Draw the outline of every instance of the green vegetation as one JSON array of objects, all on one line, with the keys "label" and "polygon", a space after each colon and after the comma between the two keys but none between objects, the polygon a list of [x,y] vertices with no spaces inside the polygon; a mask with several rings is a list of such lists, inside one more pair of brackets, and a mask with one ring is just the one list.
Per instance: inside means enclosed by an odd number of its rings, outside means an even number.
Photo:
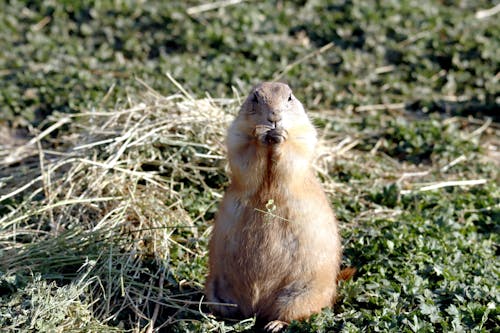
[{"label": "green vegetation", "polygon": [[359,268],[354,281],[342,282],[339,303],[306,321],[292,323],[289,332],[372,331],[411,332],[495,332],[500,326],[500,304],[498,247],[500,231],[500,83],[500,15],[482,18],[474,14],[495,5],[488,1],[455,3],[426,1],[313,1],[241,2],[204,11],[199,2],[142,1],[46,1],[8,1],[0,4],[0,190],[0,327],[8,331],[120,332],[124,331],[223,332],[255,331],[252,320],[235,322],[213,319],[202,299],[211,223],[228,180],[223,148],[225,129],[251,85],[263,80],[282,79],[290,83],[309,111],[321,135],[315,167],[339,219],[344,243],[344,265]]}]

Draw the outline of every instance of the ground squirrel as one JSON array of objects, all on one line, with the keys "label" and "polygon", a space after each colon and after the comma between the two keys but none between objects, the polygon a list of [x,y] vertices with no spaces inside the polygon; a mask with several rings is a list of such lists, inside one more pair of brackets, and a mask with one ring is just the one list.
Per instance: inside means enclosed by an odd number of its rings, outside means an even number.
[{"label": "ground squirrel", "polygon": [[206,285],[206,292],[209,303],[226,303],[231,305],[216,304],[211,306],[212,311],[223,317],[228,318],[257,316],[258,321],[266,323],[266,330],[275,332],[280,330],[291,321],[303,319],[333,304],[336,296],[337,280],[341,259],[341,243],[336,220],[326,196],[314,174],[311,164],[317,140],[317,133],[307,116],[303,107],[286,84],[274,82],[265,82],[253,88],[228,131],[227,142],[228,156],[231,173],[231,184],[225,194],[217,215],[209,248],[209,274]]}]

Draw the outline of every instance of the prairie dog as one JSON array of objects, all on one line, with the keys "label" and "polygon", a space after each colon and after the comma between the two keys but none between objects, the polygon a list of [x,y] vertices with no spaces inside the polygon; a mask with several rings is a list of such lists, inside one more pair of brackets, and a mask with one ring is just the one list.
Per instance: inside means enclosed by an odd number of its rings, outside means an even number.
[{"label": "prairie dog", "polygon": [[311,167],[311,163],[317,140],[317,133],[307,116],[301,103],[296,99],[288,85],[274,82],[265,82],[254,87],[240,109],[239,113],[229,128],[226,142],[231,173],[231,182],[219,207],[209,247],[209,275],[205,284],[208,302],[222,303],[211,307],[212,311],[223,317],[228,318],[257,316],[258,321],[268,323],[265,328],[269,331],[278,332],[291,321],[304,319],[326,307],[331,306],[336,298],[337,278],[341,261],[341,243],[336,219],[327,199]]}]

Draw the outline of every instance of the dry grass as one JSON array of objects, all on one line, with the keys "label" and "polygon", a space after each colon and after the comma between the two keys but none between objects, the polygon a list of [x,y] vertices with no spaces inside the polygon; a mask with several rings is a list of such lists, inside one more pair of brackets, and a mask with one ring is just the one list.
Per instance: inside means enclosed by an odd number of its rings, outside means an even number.
[{"label": "dry grass", "polygon": [[[153,327],[159,308],[165,306],[178,310],[192,305],[188,297],[166,293],[163,286],[177,282],[185,289],[201,290],[203,281],[176,281],[170,265],[170,260],[188,260],[206,256],[206,249],[191,241],[200,237],[199,232],[207,229],[204,217],[207,210],[213,209],[221,193],[221,187],[213,188],[204,182],[208,177],[224,174],[223,140],[228,122],[236,108],[236,101],[211,99],[195,100],[187,95],[161,96],[150,90],[141,103],[132,103],[130,108],[106,112],[94,111],[70,115],[55,115],[46,122],[56,124],[29,141],[18,141],[18,145],[2,146],[1,201],[7,212],[0,218],[0,241],[3,267],[7,275],[24,273],[28,271],[63,281],[78,280],[88,284],[86,294],[94,309],[94,316],[105,322],[129,321],[124,326],[133,327]],[[49,136],[60,126],[66,126],[61,135]],[[204,192],[205,202],[197,202],[195,197]],[[43,138],[47,145],[58,149],[44,149],[40,143]],[[177,253],[172,255],[173,247]]]}]

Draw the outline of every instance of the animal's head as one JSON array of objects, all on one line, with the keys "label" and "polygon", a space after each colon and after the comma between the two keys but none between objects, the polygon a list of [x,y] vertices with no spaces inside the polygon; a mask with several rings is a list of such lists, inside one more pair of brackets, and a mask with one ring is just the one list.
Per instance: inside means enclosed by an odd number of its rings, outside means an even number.
[{"label": "animal's head", "polygon": [[241,108],[239,116],[245,118],[247,124],[254,127],[261,126],[266,126],[270,128],[282,128],[286,130],[291,126],[299,122],[308,121],[304,108],[297,98],[293,94],[292,90],[288,85],[278,82],[264,82],[254,87],[243,104]]},{"label": "animal's head", "polygon": [[274,82],[264,82],[254,87],[245,101],[242,106],[238,116],[240,125],[244,125],[239,129],[245,131],[248,135],[255,136],[264,143],[271,144],[281,143],[286,139],[289,132],[295,126],[306,123],[310,124],[301,102],[294,96],[290,87],[284,83]]}]

